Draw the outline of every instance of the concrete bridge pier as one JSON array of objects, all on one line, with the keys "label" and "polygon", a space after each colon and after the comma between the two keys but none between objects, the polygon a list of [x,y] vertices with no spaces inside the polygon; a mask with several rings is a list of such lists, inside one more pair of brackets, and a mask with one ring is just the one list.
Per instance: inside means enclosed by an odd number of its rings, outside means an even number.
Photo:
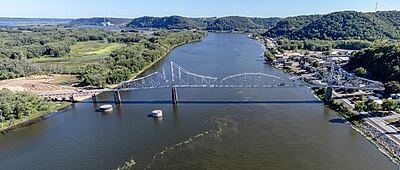
[{"label": "concrete bridge pier", "polygon": [[178,99],[176,87],[172,87],[172,102],[174,105],[178,103]]},{"label": "concrete bridge pier", "polygon": [[97,103],[97,99],[96,94],[93,94],[92,97],[92,101],[93,103]]},{"label": "concrete bridge pier", "polygon": [[325,95],[325,100],[327,101],[331,101],[333,95],[333,91],[332,87],[327,87]]},{"label": "concrete bridge pier", "polygon": [[121,103],[121,99],[120,92],[118,91],[114,91],[114,98],[115,104],[120,104]]},{"label": "concrete bridge pier", "polygon": [[76,101],[74,97],[74,95],[72,95],[69,97],[70,101],[70,102],[75,103],[76,103]]}]

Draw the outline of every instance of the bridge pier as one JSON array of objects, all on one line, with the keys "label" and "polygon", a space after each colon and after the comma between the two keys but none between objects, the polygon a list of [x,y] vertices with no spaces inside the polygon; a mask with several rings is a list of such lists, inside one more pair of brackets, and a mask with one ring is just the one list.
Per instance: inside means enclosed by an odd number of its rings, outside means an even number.
[{"label": "bridge pier", "polygon": [[74,95],[71,95],[69,98],[71,103],[76,103],[76,101],[74,97]]},{"label": "bridge pier", "polygon": [[178,103],[178,99],[176,87],[172,87],[172,102],[174,105]]},{"label": "bridge pier", "polygon": [[115,104],[120,104],[121,103],[121,99],[120,92],[118,91],[114,91],[114,98]]},{"label": "bridge pier", "polygon": [[97,99],[96,94],[93,94],[92,97],[92,101],[93,103],[97,103]]},{"label": "bridge pier", "polygon": [[325,100],[327,101],[331,101],[333,95],[333,91],[332,87],[327,87],[325,95]]}]

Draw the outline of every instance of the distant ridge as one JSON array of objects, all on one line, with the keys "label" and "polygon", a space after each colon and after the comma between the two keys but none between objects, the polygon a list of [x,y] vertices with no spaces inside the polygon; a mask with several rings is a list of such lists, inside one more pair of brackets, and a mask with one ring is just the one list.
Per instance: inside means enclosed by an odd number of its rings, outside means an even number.
[{"label": "distant ridge", "polygon": [[195,29],[218,30],[236,30],[240,31],[252,29],[267,29],[274,26],[280,19],[278,18],[257,18],[234,16],[230,16],[218,18],[214,17],[210,18],[189,18],[180,16],[158,17],[152,17],[147,16],[134,19],[126,26],[136,28],[149,28],[172,29]]},{"label": "distant ridge", "polygon": [[124,25],[124,26],[129,23],[132,19],[125,18],[121,18],[103,17],[95,17],[91,18],[82,18],[76,19],[70,22],[71,25],[102,25],[104,21],[109,22],[113,25]]},{"label": "distant ridge", "polygon": [[190,18],[179,16],[159,17],[155,17],[143,16],[145,17],[136,18],[132,20],[129,24],[127,24],[128,27],[137,28],[153,28],[172,29],[205,29],[209,23],[214,21],[216,19],[214,18]]},{"label": "distant ridge", "polygon": [[0,17],[0,26],[16,26],[27,25],[46,24],[53,25],[62,24],[66,24],[70,23],[73,19],[61,18],[26,18],[18,17],[20,18],[8,17]]}]

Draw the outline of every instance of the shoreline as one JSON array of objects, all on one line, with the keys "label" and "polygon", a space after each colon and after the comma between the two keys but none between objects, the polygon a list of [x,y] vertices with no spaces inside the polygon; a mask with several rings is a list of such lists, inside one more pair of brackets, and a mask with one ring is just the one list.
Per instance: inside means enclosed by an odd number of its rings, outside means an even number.
[{"label": "shoreline", "polygon": [[180,44],[173,46],[169,52],[164,56],[157,59],[148,65],[146,66],[142,69],[137,72],[139,73],[136,73],[132,74],[130,79],[128,80],[132,80],[135,79],[140,75],[147,71],[156,64],[163,59],[164,59],[176,48],[187,44],[199,42],[203,40],[204,38],[208,36],[208,31],[206,35],[206,36],[202,38],[199,40],[189,42]]},{"label": "shoreline", "polygon": [[[317,99],[323,101],[325,106],[326,106],[331,110],[337,112],[337,114],[346,119],[346,123],[353,129],[374,145],[375,145],[378,150],[385,155],[394,163],[400,167],[400,146],[389,137],[383,132],[366,120],[362,119],[363,123],[355,123],[356,120],[350,120],[347,115],[336,110],[332,107],[332,102],[327,102],[316,93],[313,89],[309,88],[313,96]],[[278,67],[269,63],[267,64],[275,68],[293,76],[299,76],[294,73],[289,72],[282,67]],[[349,112],[353,113],[358,116],[358,114],[354,112],[354,108],[350,108],[344,103],[343,99],[337,99],[342,104],[347,108]],[[260,37],[255,36],[251,36],[251,38],[261,43],[265,46],[266,42],[261,39],[257,39]]]},{"label": "shoreline", "polygon": [[27,119],[21,120],[17,123],[5,128],[0,129],[0,134],[2,135],[6,135],[6,134],[16,130],[22,128],[26,127],[41,121],[48,119],[61,112],[69,110],[69,109],[66,108],[72,105],[72,103],[61,103],[61,105],[54,108],[54,110],[47,113],[34,115],[34,116]]},{"label": "shoreline", "polygon": [[[65,102],[61,102],[67,104],[63,104],[55,109],[55,111],[51,111],[50,113],[39,114],[25,120],[21,120],[21,121],[6,128],[0,129],[0,134],[2,135],[6,135],[6,134],[24,127],[26,127],[44,120],[48,119],[52,117],[59,112],[68,111],[67,107],[68,107],[75,103]],[[128,80],[132,80],[136,78],[140,75],[147,71],[156,64],[163,59],[164,59],[176,48],[187,44],[199,42],[203,40],[204,38],[208,36],[208,32],[207,32],[205,37],[202,38],[198,40],[185,43],[183,43],[173,46],[168,53],[145,66],[145,67],[136,73],[132,74],[130,79]],[[91,98],[91,96],[83,96],[77,103],[84,100]],[[115,89],[118,85],[119,84],[112,84],[110,89]]]}]

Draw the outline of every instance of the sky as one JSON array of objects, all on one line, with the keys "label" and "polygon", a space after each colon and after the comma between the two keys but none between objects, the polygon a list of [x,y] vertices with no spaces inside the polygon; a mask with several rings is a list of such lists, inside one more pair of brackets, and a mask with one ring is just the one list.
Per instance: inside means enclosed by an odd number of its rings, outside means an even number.
[{"label": "sky", "polygon": [[378,1],[378,11],[395,10],[400,10],[400,0],[62,0],[0,0],[0,17],[13,17],[66,18],[99,17],[107,16],[108,17],[119,17],[134,18],[144,16],[164,16],[177,15],[189,17],[211,17],[232,16],[273,17],[283,17],[312,14],[324,14],[336,11],[351,10],[368,12],[375,11],[375,6]]}]

